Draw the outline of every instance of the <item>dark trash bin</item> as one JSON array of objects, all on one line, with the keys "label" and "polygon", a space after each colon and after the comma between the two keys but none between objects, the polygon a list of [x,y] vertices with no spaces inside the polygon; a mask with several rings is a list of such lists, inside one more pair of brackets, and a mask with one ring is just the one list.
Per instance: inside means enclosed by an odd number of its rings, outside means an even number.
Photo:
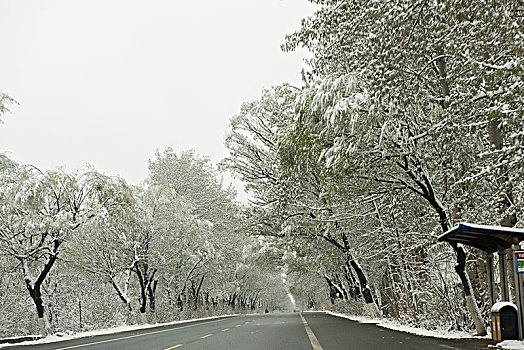
[{"label": "dark trash bin", "polygon": [[496,341],[513,340],[519,340],[518,327],[517,307],[513,303],[507,302],[499,302],[494,304],[491,310],[491,319],[492,339]]}]

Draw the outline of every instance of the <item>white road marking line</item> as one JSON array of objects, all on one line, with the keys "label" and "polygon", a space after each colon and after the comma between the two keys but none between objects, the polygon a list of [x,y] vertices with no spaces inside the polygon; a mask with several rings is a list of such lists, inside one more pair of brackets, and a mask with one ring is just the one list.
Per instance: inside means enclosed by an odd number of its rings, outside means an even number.
[{"label": "white road marking line", "polygon": [[323,350],[323,349],[318,340],[309,326],[302,314],[301,312],[300,315],[300,316],[304,325],[305,329],[310,341],[313,348],[313,350]]},{"label": "white road marking line", "polygon": [[[77,348],[90,346],[100,344],[112,342],[127,339],[148,335],[166,332],[173,331],[180,329],[193,327],[208,323],[217,322],[215,319],[214,321],[202,322],[197,324],[184,326],[180,327],[163,330],[145,333],[118,338],[95,342],[83,344],[72,346],[60,348],[55,349],[57,350],[64,350]],[[79,338],[77,339],[81,339],[83,338]]]}]

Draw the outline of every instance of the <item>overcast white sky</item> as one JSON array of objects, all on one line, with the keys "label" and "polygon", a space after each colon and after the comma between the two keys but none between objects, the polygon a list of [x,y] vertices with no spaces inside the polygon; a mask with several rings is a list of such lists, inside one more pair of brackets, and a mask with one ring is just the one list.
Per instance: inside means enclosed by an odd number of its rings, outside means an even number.
[{"label": "overcast white sky", "polygon": [[0,63],[0,88],[21,103],[4,117],[4,124],[0,126],[0,151],[20,163],[29,163],[45,169],[62,165],[73,171],[88,163],[106,174],[122,176],[132,183],[140,183],[147,175],[147,161],[157,150],[171,146],[177,151],[193,149],[217,162],[228,154],[223,142],[230,117],[238,113],[241,102],[258,98],[261,89],[285,82],[300,85],[300,72],[306,52],[282,53],[280,47],[285,35],[299,28],[301,18],[312,14],[315,8],[306,0],[202,0],[198,1],[62,0],[0,0],[0,32],[2,36]]}]

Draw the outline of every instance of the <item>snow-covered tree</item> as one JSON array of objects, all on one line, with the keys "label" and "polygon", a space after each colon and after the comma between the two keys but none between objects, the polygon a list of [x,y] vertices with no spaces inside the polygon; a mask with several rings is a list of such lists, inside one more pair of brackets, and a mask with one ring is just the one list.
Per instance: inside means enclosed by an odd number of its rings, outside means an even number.
[{"label": "snow-covered tree", "polygon": [[23,277],[24,283],[35,305],[40,329],[43,336],[48,334],[50,327],[45,312],[42,296],[42,286],[59,257],[62,247],[87,220],[100,214],[104,204],[108,204],[109,200],[104,203],[98,201],[103,198],[97,196],[96,185],[99,178],[98,174],[91,172],[76,175],[71,175],[59,170],[55,170],[43,172],[32,166],[14,164],[3,168],[0,178],[0,248],[3,253],[17,260],[17,266]]},{"label": "snow-covered tree", "polygon": [[[518,15],[518,2],[464,4],[451,1],[437,2],[406,1],[398,3],[374,1],[318,1],[322,6],[313,16],[304,20],[301,29],[288,37],[283,49],[292,50],[301,45],[310,49],[314,56],[309,62],[311,69],[306,79],[309,87],[299,103],[301,129],[312,134],[311,138],[323,148],[320,155],[328,167],[344,174],[350,169],[364,182],[376,182],[381,188],[398,189],[405,188],[419,194],[436,211],[443,231],[450,227],[451,219],[466,216],[470,204],[465,201],[484,176],[499,185],[487,189],[499,199],[494,202],[481,204],[499,207],[498,218],[490,218],[504,225],[514,225],[518,219],[513,190],[515,175],[520,167],[522,136],[521,128],[522,120],[522,17]],[[457,255],[457,271],[462,282],[472,316],[479,334],[486,332],[473,296],[466,270],[466,253],[462,247],[453,245]],[[453,208],[451,218],[448,208]]]}]

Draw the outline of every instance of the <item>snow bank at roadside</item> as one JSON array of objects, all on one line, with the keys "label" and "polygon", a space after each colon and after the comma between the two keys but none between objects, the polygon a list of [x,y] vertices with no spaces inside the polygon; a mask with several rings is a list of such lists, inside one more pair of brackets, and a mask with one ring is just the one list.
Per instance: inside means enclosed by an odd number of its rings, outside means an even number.
[{"label": "snow bank at roadside", "polygon": [[184,320],[153,324],[139,325],[133,325],[119,326],[111,328],[92,331],[78,333],[70,335],[64,335],[60,336],[56,335],[51,335],[39,340],[30,341],[26,341],[18,343],[10,343],[0,344],[0,348],[5,348],[23,345],[31,345],[57,342],[81,338],[103,335],[114,334],[129,331],[146,329],[185,323],[217,319],[234,316],[238,316],[238,314],[230,314],[228,315],[214,316],[203,318]]},{"label": "snow bank at roadside", "polygon": [[381,327],[385,328],[404,332],[417,335],[422,336],[445,339],[485,339],[489,339],[489,336],[476,336],[464,331],[450,331],[442,329],[433,330],[429,330],[421,328],[413,327],[402,325],[395,321],[385,320],[377,324]]},{"label": "snow bank at roadside", "polygon": [[507,349],[514,350],[524,350],[524,343],[520,341],[516,340],[507,340],[497,344],[496,346],[493,346],[493,348]]}]

